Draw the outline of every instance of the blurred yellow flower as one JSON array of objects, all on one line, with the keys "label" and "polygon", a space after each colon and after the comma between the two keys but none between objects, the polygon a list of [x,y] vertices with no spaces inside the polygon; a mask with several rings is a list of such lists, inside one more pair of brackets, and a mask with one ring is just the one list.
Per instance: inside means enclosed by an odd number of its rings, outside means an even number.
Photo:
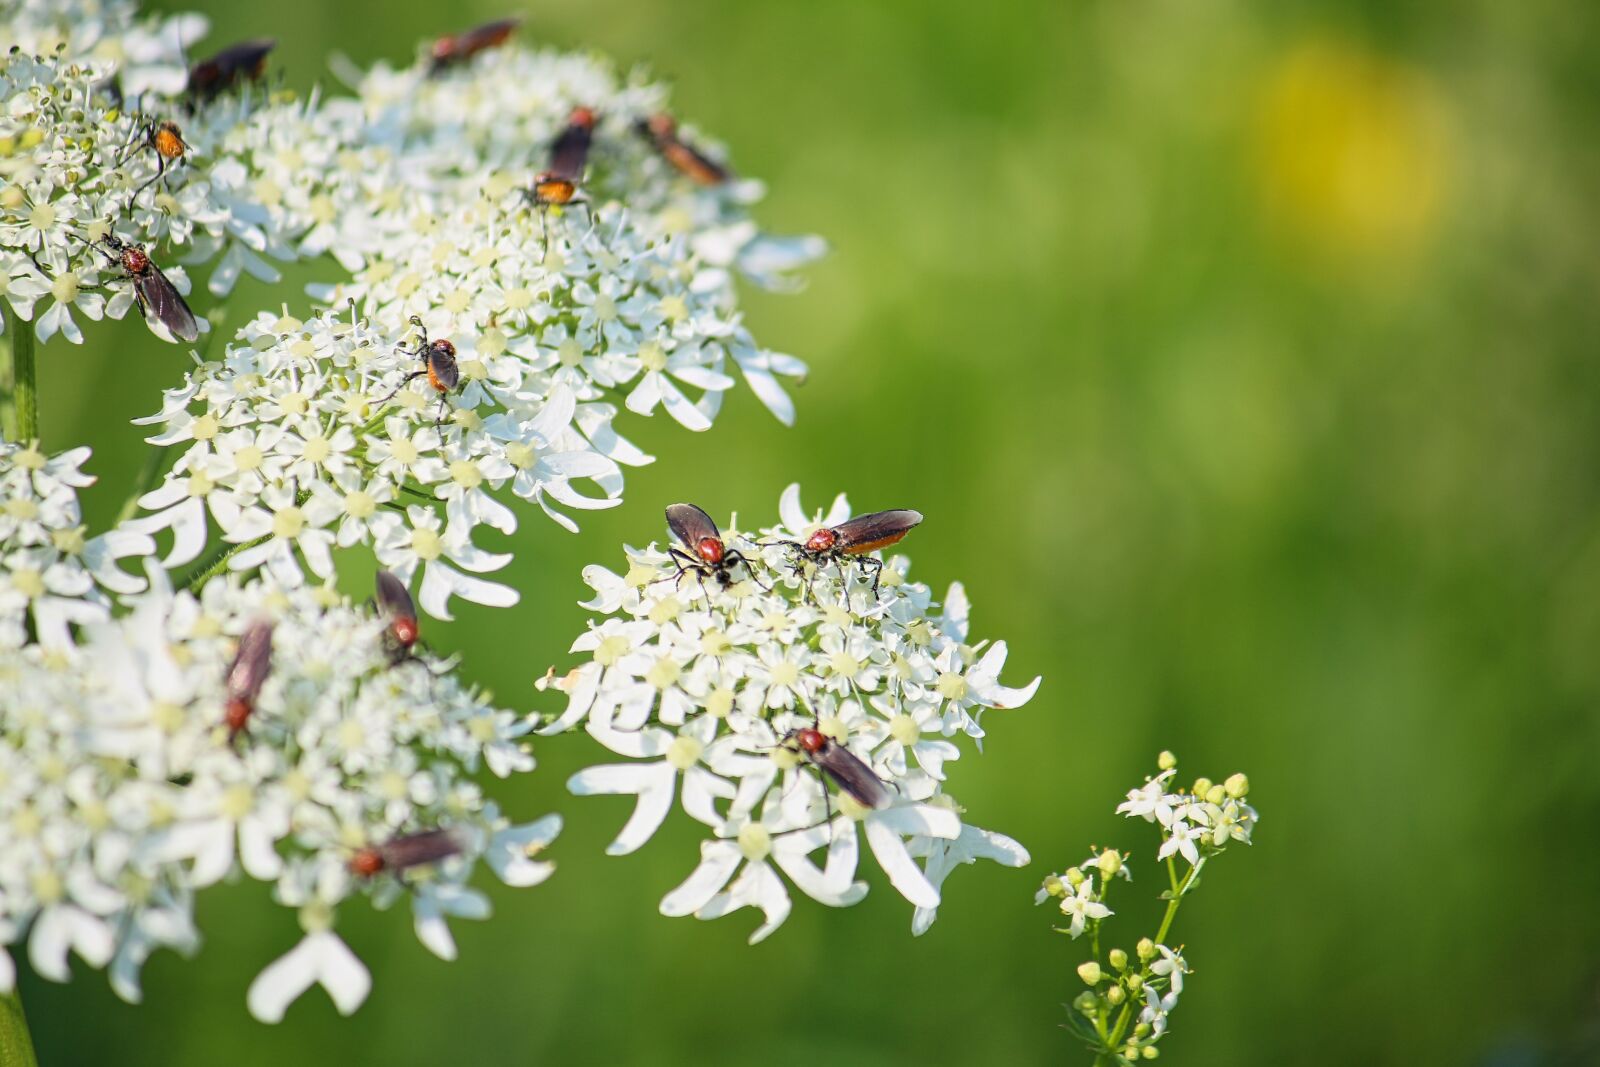
[{"label": "blurred yellow flower", "polygon": [[1323,38],[1297,45],[1269,70],[1262,89],[1256,123],[1257,162],[1266,207],[1276,221],[1300,234],[1325,251],[1341,255],[1380,256],[1413,251],[1423,243],[1437,218],[1449,169],[1446,107],[1433,80],[1420,70],[1352,43]]}]

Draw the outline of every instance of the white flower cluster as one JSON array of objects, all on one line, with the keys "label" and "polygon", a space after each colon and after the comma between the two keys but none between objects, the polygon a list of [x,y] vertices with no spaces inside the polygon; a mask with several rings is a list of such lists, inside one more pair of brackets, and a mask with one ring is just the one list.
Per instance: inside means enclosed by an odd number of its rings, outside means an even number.
[{"label": "white flower cluster", "polygon": [[[109,240],[139,246],[160,261],[156,267],[181,294],[189,291],[189,278],[177,258],[191,265],[215,260],[207,285],[214,295],[226,295],[244,271],[270,283],[280,277],[265,257],[289,261],[323,251],[312,235],[322,215],[336,210],[323,165],[306,164],[336,154],[338,133],[321,119],[315,96],[303,102],[250,85],[190,109],[178,102],[186,80],[184,52],[205,30],[204,18],[178,15],[161,24],[129,21],[131,5],[112,5],[100,18],[70,9],[56,13],[79,20],[58,30],[36,23],[23,37],[41,47],[55,42],[60,51],[20,48],[0,62],[0,235],[6,302],[22,320],[33,320],[41,342],[59,334],[75,344],[84,339],[74,313],[88,319],[122,318],[135,303],[134,279],[125,273]],[[0,15],[13,28],[31,25],[16,12]],[[171,340],[157,318],[148,318],[152,329]]]},{"label": "white flower cluster", "polygon": [[[207,286],[224,296],[242,271],[271,282],[278,276],[268,261],[331,255],[352,277],[311,287],[330,306],[353,304],[381,330],[399,337],[419,315],[430,330],[482,354],[521,360],[518,384],[528,391],[542,378],[545,402],[563,387],[596,412],[652,414],[659,407],[690,430],[708,429],[737,370],[778,418],[792,423],[795,410],[779,379],[804,375],[803,362],[759,347],[739,319],[734,270],[772,288],[787,287],[791,270],[822,254],[820,239],[764,236],[747,217],[760,184],[732,180],[707,188],[669,168],[635,127],[662,107],[664,90],[642,82],[622,86],[610,68],[591,58],[505,46],[440,73],[423,58],[406,68],[351,73],[358,96],[296,99],[251,86],[182,108],[183,67],[138,80],[154,94],[120,99],[109,91],[117,49],[73,49],[42,58],[22,50],[0,66],[0,177],[0,247],[11,309],[36,323],[39,337],[83,338],[73,315],[121,318],[134,302],[134,286],[101,240],[182,250],[188,264],[217,260]],[[596,116],[580,197],[565,206],[532,206],[526,194],[575,108]],[[179,55],[204,30],[204,20],[187,17],[145,33]],[[131,31],[131,7],[116,5],[98,23],[97,41]],[[155,144],[159,126],[182,116],[166,143],[176,155],[168,159]],[[40,44],[61,39],[59,21],[26,37]],[[189,290],[182,268],[161,264],[180,293]]]},{"label": "white flower cluster", "polygon": [[[1100,924],[1114,914],[1106,902],[1111,882],[1118,877],[1131,881],[1127,855],[1112,849],[1096,850],[1084,861],[1060,874],[1049,874],[1035,897],[1036,904],[1053,899],[1070,922],[1057,930],[1075,939],[1089,932],[1097,956],[1079,966],[1076,973],[1089,988],[1074,1000],[1069,1026],[1091,1050],[1120,1064],[1157,1057],[1156,1044],[1166,1032],[1169,1014],[1175,1009],[1189,968],[1182,954],[1165,943],[1182,899],[1196,887],[1202,866],[1234,841],[1249,844],[1258,814],[1244,799],[1250,790],[1247,776],[1237,773],[1220,784],[1200,777],[1190,789],[1168,790],[1176,772],[1176,758],[1164,751],[1158,761],[1159,773],[1129,793],[1116,812],[1157,824],[1163,839],[1155,857],[1167,867],[1166,914],[1154,938],[1141,938],[1132,954],[1114,947],[1100,961]],[[1181,876],[1176,861],[1179,857],[1189,865]]]},{"label": "white flower cluster", "polygon": [[[136,1001],[140,966],[157,947],[191,953],[199,943],[193,917],[193,892],[238,872],[273,884],[278,902],[296,909],[307,935],[301,946],[263,972],[248,996],[252,1012],[271,1021],[303,990],[320,981],[346,1012],[366,995],[367,972],[330,929],[337,905],[360,894],[385,907],[409,890],[419,938],[445,959],[455,954],[445,917],[484,918],[488,901],[466,883],[481,858],[511,885],[535,885],[552,869],[532,857],[560,830],[557,817],[514,827],[469,777],[483,767],[499,778],[531,771],[530,718],[498,709],[429,657],[402,655],[388,619],[354,607],[327,587],[214,577],[196,595],[172,590],[149,535],[124,528],[88,539],[77,498],[88,448],[48,457],[33,446],[0,444],[0,946],[24,944],[38,974],[65,981],[69,951],[107,972],[119,996]],[[0,949],[0,990],[15,982],[11,957]],[[120,569],[123,559],[142,562],[149,579]]]},{"label": "white flower cluster", "polygon": [[1176,766],[1168,766],[1139,788],[1128,791],[1126,800],[1117,807],[1117,813],[1140,818],[1159,825],[1162,839],[1157,858],[1163,860],[1177,854],[1198,870],[1209,856],[1221,851],[1232,841],[1249,843],[1257,818],[1256,810],[1243,800],[1249,786],[1245,776],[1238,773],[1222,783],[1214,783],[1208,779],[1198,779],[1190,790],[1167,791],[1176,771]]},{"label": "white flower cluster", "polygon": [[[322,239],[355,274],[347,283],[314,287],[314,293],[334,307],[354,299],[359,311],[394,332],[418,314],[432,331],[453,338],[478,337],[480,350],[515,353],[587,402],[611,395],[637,414],[660,408],[689,429],[708,429],[737,368],[763,403],[787,424],[795,414],[778,378],[804,375],[804,363],[760,348],[740,322],[732,273],[736,269],[769,288],[789,286],[789,272],[822,254],[821,239],[764,236],[748,218],[747,205],[761,195],[759,183],[734,181],[703,187],[668,167],[635,127],[664,105],[664,89],[642,81],[622,86],[611,68],[589,57],[503,46],[441,73],[423,58],[399,71],[381,64],[368,74],[352,73],[358,96],[328,99],[324,108],[345,142],[370,145],[385,163],[353,159],[351,204]],[[590,115],[587,178],[578,183],[581,202],[538,208],[526,195],[575,113]]]},{"label": "white flower cluster", "polygon": [[143,533],[122,529],[87,538],[76,490],[95,481],[81,470],[91,451],[84,447],[51,457],[41,452],[36,444],[23,445],[0,442],[0,648],[17,649],[32,637],[45,646],[57,648],[72,644],[71,627],[108,618],[112,594],[137,593],[145,587],[144,579],[118,568],[117,560],[148,557],[156,551],[155,541]]},{"label": "white flower cluster", "polygon": [[[949,763],[960,757],[955,735],[981,738],[984,709],[1020,707],[1033,696],[1039,680],[1017,690],[999,683],[1007,646],[968,643],[968,601],[957,584],[937,606],[927,586],[909,580],[904,556],[886,562],[876,600],[871,580],[847,563],[792,569],[793,554],[772,540],[804,540],[820,526],[835,526],[850,515],[842,495],[825,516],[808,517],[800,507],[798,486],[790,486],[779,503],[782,525],[762,530],[758,539],[727,530],[725,543],[752,562],[734,567],[729,584],[685,572],[662,548],[628,549],[629,568],[623,576],[593,565],[584,574],[597,596],[585,606],[603,616],[571,648],[589,660],[548,683],[568,694],[566,711],[541,732],[583,727],[607,749],[631,761],[584,769],[568,783],[576,794],[633,794],[638,805],[609,851],[617,855],[638,849],[661,825],[678,797],[686,814],[710,828],[697,870],[660,902],[663,914],[712,918],[749,905],[766,917],[751,942],[769,935],[789,914],[790,902],[780,871],[804,894],[832,907],[853,904],[867,889],[855,876],[861,836],[895,888],[916,907],[913,929],[920,934],[933,921],[944,879],[955,866],[983,857],[1020,867],[1029,857],[1019,844],[1001,835],[962,824],[961,808],[944,788]],[[860,761],[888,792],[884,803],[869,807],[845,789],[833,792],[821,766],[794,738],[808,728],[839,760]]]},{"label": "white flower cluster", "polygon": [[[130,530],[176,530],[168,567],[194,558],[208,539],[207,510],[226,541],[251,546],[230,561],[239,571],[266,565],[283,584],[330,575],[329,546],[370,543],[402,577],[421,565],[423,609],[444,618],[451,594],[498,606],[516,601],[510,588],[471,575],[501,568],[511,557],[474,548],[471,533],[481,523],[512,533],[516,515],[490,492],[506,487],[574,530],[562,511],[619,504],[624,466],[653,460],[612,428],[622,408],[646,416],[660,408],[690,430],[708,429],[737,370],[775,415],[792,422],[794,408],[779,379],[805,373],[799,360],[759,348],[739,320],[733,270],[774,286],[822,250],[818,240],[762,236],[745,213],[760,186],[734,180],[709,188],[675,172],[634,128],[662,104],[659,86],[627,84],[594,59],[504,47],[440,73],[425,61],[356,77],[357,97],[268,98],[250,83],[185,109],[176,103],[183,78],[147,77],[155,108],[183,114],[182,156],[168,160],[154,144],[160,113],[119,108],[106,87],[117,57],[82,47],[38,60],[21,51],[0,65],[1,129],[0,253],[10,308],[41,336],[83,337],[73,315],[122,317],[144,292],[117,253],[124,244],[184,251],[187,262],[215,261],[208,287],[221,296],[244,270],[268,281],[277,276],[267,260],[333,255],[349,280],[312,287],[335,310],[300,319],[285,312],[258,315],[226,350],[167,393],[152,443],[195,442]],[[592,161],[580,204],[531,206],[525,192],[575,108],[594,113]],[[171,38],[163,59],[182,54],[204,23],[182,19],[146,32]],[[448,343],[449,367],[436,368],[419,332]],[[177,291],[189,290],[182,268],[163,266]],[[131,7],[115,5],[110,11],[131,34]],[[118,27],[104,22],[98,41],[112,40]],[[409,372],[426,379],[394,393]],[[153,312],[152,330],[173,333]]]},{"label": "white flower cluster", "polygon": [[[69,978],[68,952],[107,972],[118,995],[137,1001],[141,964],[158,947],[190,954],[199,944],[192,908],[195,891],[237,873],[271,884],[278,903],[296,909],[306,936],[297,949],[266,968],[249,990],[248,1007],[260,1019],[275,1022],[298,994],[321,982],[344,1013],[355,1009],[370,985],[366,970],[331,929],[338,905],[364,895],[381,907],[409,895],[419,939],[443,959],[455,956],[446,917],[486,918],[488,900],[467,881],[481,859],[510,885],[536,885],[552,868],[532,857],[560,830],[556,816],[514,826],[469,777],[481,766],[502,777],[531,770],[526,718],[496,708],[426,658],[396,659],[384,637],[385,623],[323,588],[283,592],[263,583],[216,577],[196,596],[171,592],[157,572],[152,591],[130,599],[131,613],[88,625],[81,645],[0,649],[0,941],[26,947],[35,971],[56,981]],[[243,633],[268,626],[270,650],[255,692],[240,693],[236,657]],[[248,696],[247,716],[238,730],[229,703]],[[11,957],[0,953],[0,987],[13,984]]]},{"label": "white flower cluster", "polygon": [[124,93],[137,94],[148,91],[173,94],[183,90],[186,76],[184,50],[205,33],[208,22],[202,15],[186,13],[167,16],[141,15],[137,0],[0,0],[0,53],[16,51],[38,57],[61,55],[64,59],[105,64],[116,68]]},{"label": "white flower cluster", "polygon": [[[163,411],[139,422],[161,425],[151,443],[184,447],[163,483],[140,500],[151,513],[128,525],[146,535],[169,527],[175,535],[168,566],[194,558],[208,541],[208,513],[225,542],[246,547],[229,559],[236,571],[263,567],[285,588],[333,576],[332,548],[370,544],[382,564],[407,580],[421,570],[420,606],[436,618],[450,618],[446,601],[453,595],[497,607],[517,602],[514,589],[474,576],[504,567],[512,556],[483,550],[472,542],[480,524],[510,535],[518,526],[516,514],[495,495],[499,489],[538,505],[569,529],[576,526],[553,505],[590,509],[617,504],[622,482],[618,462],[641,463],[646,457],[609,429],[610,407],[578,401],[576,391],[527,359],[464,335],[455,349],[462,387],[446,401],[441,423],[438,396],[425,379],[403,386],[405,376],[418,370],[417,337],[379,331],[367,322],[320,316],[304,322],[286,315],[264,314],[245,326],[220,362],[203,363],[165,397]],[[593,484],[599,496],[580,493],[573,480]]]}]

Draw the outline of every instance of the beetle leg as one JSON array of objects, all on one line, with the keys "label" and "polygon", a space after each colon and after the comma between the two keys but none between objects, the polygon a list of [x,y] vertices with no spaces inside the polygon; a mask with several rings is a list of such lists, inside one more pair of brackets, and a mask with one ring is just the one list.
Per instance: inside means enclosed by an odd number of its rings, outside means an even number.
[{"label": "beetle leg", "polygon": [[884,563],[881,559],[870,557],[864,557],[859,561],[864,570],[869,566],[873,568],[872,590],[875,603],[879,598],[879,585]]},{"label": "beetle leg", "polygon": [[138,197],[148,188],[162,179],[167,163],[166,157],[157,151],[158,168],[156,174],[140,186],[129,198],[127,210],[131,211]]},{"label": "beetle leg", "polygon": [[377,402],[379,406],[383,405],[393,398],[406,385],[417,378],[425,376],[427,372],[425,371],[418,371],[407,374],[395,388],[391,392]]}]

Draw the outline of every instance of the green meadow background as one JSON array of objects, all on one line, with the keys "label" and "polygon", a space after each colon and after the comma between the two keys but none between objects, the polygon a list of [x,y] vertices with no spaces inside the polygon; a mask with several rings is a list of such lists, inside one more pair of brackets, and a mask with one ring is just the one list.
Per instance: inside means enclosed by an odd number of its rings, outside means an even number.
[{"label": "green meadow background", "polygon": [[[1060,1024],[1081,957],[1031,898],[1039,879],[1104,843],[1137,851],[1109,938],[1127,947],[1156,924],[1154,837],[1111,811],[1169,747],[1187,777],[1248,771],[1262,819],[1255,843],[1216,862],[1176,925],[1194,969],[1161,1058],[1191,1065],[1600,1063],[1600,332],[1599,8],[1574,3],[1107,0],[1025,4],[587,0],[523,6],[522,41],[595,48],[672,80],[678,113],[727,141],[737,168],[771,185],[758,217],[772,230],[822,232],[834,245],[800,296],[748,295],[756,336],[811,363],[795,429],[782,428],[741,388],[712,432],[695,436],[660,417],[626,429],[660,460],[630,475],[623,507],[586,516],[577,537],[530,513],[515,539],[516,609],[466,608],[429,636],[513,707],[557,707],[531,685],[582,627],[580,568],[662,534],[661,506],[690,498],[719,515],[772,516],[783,485],[798,479],[814,505],[843,489],[860,509],[915,506],[928,517],[907,544],[922,579],[968,583],[977,635],[1009,639],[1011,681],[1046,676],[1032,705],[988,718],[989,744],[954,767],[953,785],[975,823],[1014,834],[1034,853],[1029,869],[967,868],[950,881],[938,924],[913,940],[909,908],[879,877],[863,905],[840,913],[804,901],[770,942],[747,948],[750,914],[708,923],[658,916],[655,902],[696,864],[695,838],[679,821],[631,858],[602,854],[631,802],[567,797],[567,774],[605,756],[584,735],[538,742],[542,773],[498,794],[515,815],[565,812],[556,878],[538,889],[495,893],[492,922],[456,924],[460,961],[438,962],[415,941],[407,914],[349,909],[339,927],[375,972],[372,998],[349,1020],[312,992],[275,1028],[245,1014],[248,980],[299,936],[294,916],[250,883],[202,895],[203,951],[193,963],[162,954],[146,970],[146,1004],[127,1007],[84,967],[68,987],[21,979],[44,1064],[1086,1063]],[[129,419],[154,410],[184,359],[131,321],[40,353],[46,445],[94,444],[91,520],[107,521],[144,453]],[[292,87],[326,78],[326,53],[404,60],[421,40],[505,13],[518,0],[277,0],[270,4],[188,0],[215,18],[211,44],[269,34]],[[232,325],[250,308],[305,299],[248,285],[234,299]]]}]

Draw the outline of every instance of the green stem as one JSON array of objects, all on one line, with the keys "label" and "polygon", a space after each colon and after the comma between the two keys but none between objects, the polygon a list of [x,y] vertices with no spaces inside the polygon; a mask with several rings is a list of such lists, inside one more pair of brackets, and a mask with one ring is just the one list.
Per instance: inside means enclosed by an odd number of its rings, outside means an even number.
[{"label": "green stem", "polygon": [[1180,885],[1176,875],[1175,866],[1170,855],[1167,861],[1172,890],[1172,894],[1162,922],[1155,937],[1156,944],[1165,944],[1167,934],[1175,917],[1182,898],[1187,891],[1189,884],[1198,872],[1198,867],[1191,867]]},{"label": "green stem", "polygon": [[[1169,856],[1167,862],[1171,891],[1168,905],[1154,941],[1158,944],[1165,944],[1182,899],[1200,868],[1192,866],[1180,883],[1173,858]],[[1106,1047],[1108,1052],[1114,1055],[1115,1051],[1120,1045],[1132,1018],[1132,1009],[1136,999],[1130,997],[1119,1014]],[[1143,978],[1148,981],[1150,973],[1147,962],[1140,972]]]},{"label": "green stem", "polygon": [[180,583],[182,588],[191,592],[199,588],[208,580],[225,569],[229,560],[237,553],[263,543],[271,538],[271,533],[243,543],[222,546],[213,555],[191,571]]},{"label": "green stem", "polygon": [[4,355],[0,359],[0,378],[4,383],[8,399],[5,437],[15,442],[27,443],[39,439],[38,406],[36,384],[35,337],[32,324],[21,321],[8,304],[0,301],[5,323],[5,338]]},{"label": "green stem", "polygon": [[31,1036],[18,990],[14,988],[11,993],[0,995],[0,1067],[37,1067],[37,1060]]}]

